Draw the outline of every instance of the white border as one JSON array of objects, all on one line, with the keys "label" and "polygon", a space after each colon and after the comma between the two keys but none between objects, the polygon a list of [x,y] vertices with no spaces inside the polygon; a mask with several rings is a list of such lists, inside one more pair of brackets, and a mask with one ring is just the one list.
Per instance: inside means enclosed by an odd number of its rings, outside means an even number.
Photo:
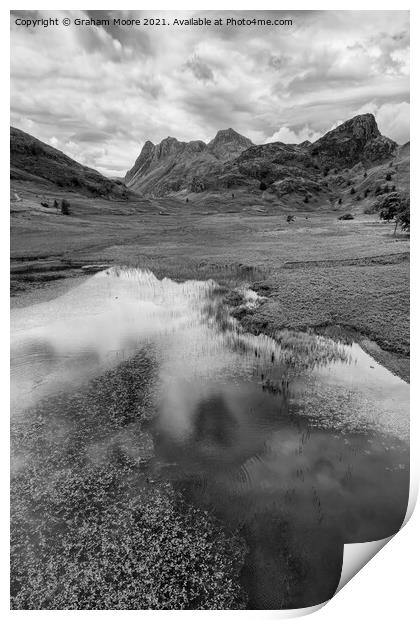
[{"label": "white border", "polygon": [[[409,522],[391,541],[381,553],[367,564],[351,581],[350,585],[346,587],[316,614],[320,620],[354,620],[355,614],[364,619],[373,616],[393,620],[397,617],[402,620],[417,617],[417,578],[418,570],[416,552],[419,547],[420,518],[418,508]],[[3,430],[2,435],[4,445],[1,454],[3,497],[1,518],[3,541],[1,559],[1,608],[4,616],[32,614],[25,611],[9,611],[8,562],[9,505],[8,388],[9,365],[8,356],[8,320],[9,315],[8,292],[9,231],[8,212],[9,192],[8,187],[9,165],[9,12],[11,8],[26,10],[41,8],[47,10],[80,9],[80,3],[58,3],[49,1],[40,3],[22,2],[19,7],[9,4],[1,9],[3,33],[0,38],[3,81],[1,135],[3,184],[5,199],[2,205],[1,247],[3,254],[0,271],[2,291],[1,319],[5,333],[2,341],[4,345],[1,358],[2,393],[5,401],[2,413]],[[418,150],[417,113],[418,108],[417,85],[420,76],[416,70],[418,55],[419,10],[413,2],[366,1],[313,3],[295,1],[282,5],[272,2],[259,3],[243,2],[219,2],[215,0],[211,3],[196,2],[181,2],[177,5],[158,1],[144,5],[131,2],[124,3],[124,9],[139,10],[200,10],[331,10],[411,10],[411,30],[415,35],[411,41],[411,74],[415,76],[411,83],[412,109],[416,111],[411,117],[412,155],[411,170],[418,170]],[[411,423],[411,504],[417,492],[419,472],[419,424],[417,420],[420,398],[415,380],[411,389],[412,410]],[[198,612],[153,611],[118,612],[95,611],[38,611],[36,616],[52,618],[57,614],[112,615],[119,613],[141,614],[161,618],[170,614],[186,616]],[[293,613],[270,611],[265,612],[255,611],[211,612],[201,611],[204,615],[234,614],[238,617],[257,618],[292,617]],[[419,331],[414,324],[412,334],[415,361],[412,365],[412,377],[419,376],[417,358]],[[116,8],[114,3],[104,0],[87,2],[88,9],[104,10]],[[419,190],[413,182],[411,188],[413,204],[413,235],[417,230],[417,195]],[[419,251],[413,243],[412,256],[412,272],[415,276],[419,266]],[[420,302],[418,291],[412,289],[412,313],[413,319]]]}]

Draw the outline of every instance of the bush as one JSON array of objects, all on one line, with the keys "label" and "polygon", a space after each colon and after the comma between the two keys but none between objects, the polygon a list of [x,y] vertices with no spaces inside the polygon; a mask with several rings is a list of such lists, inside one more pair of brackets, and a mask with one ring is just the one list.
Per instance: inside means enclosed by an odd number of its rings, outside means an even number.
[{"label": "bush", "polygon": [[337,218],[340,220],[353,220],[354,218],[354,217],[351,213],[347,213]]},{"label": "bush", "polygon": [[304,203],[308,203],[309,201],[309,200],[308,196],[305,196],[304,201]]},{"label": "bush", "polygon": [[392,175],[389,173],[387,173],[386,177],[386,181],[391,181],[392,179]]},{"label": "bush", "polygon": [[268,187],[266,183],[262,181],[261,182],[259,188],[260,190],[265,191],[267,188]]},{"label": "bush", "polygon": [[353,186],[350,191],[350,194],[353,195],[355,194],[355,190]]},{"label": "bush", "polygon": [[71,214],[70,207],[70,203],[66,199],[62,199],[61,202],[61,213],[64,215],[69,215]]}]

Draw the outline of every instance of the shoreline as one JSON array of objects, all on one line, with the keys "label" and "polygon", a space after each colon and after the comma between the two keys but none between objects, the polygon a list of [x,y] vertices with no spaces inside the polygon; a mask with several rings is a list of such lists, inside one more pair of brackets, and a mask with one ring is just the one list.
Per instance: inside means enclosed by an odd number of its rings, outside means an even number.
[{"label": "shoreline", "polygon": [[[269,295],[279,293],[270,283],[262,282],[245,282],[251,289],[263,294],[264,302],[255,308],[241,310],[242,298],[236,295],[230,296],[228,302],[243,328],[251,333],[262,333],[275,339],[275,332],[284,329],[290,329],[296,331],[306,331],[311,330],[322,335],[339,339],[347,336],[357,343],[380,364],[409,384],[410,382],[410,357],[405,348],[393,341],[386,341],[384,346],[383,338],[357,324],[357,319],[352,322],[343,322],[338,315],[336,321],[314,322],[312,317],[305,317],[301,307],[297,309],[298,321],[291,320],[282,322],[282,305],[279,300],[272,301]],[[92,274],[68,273],[63,277],[42,282],[33,282],[25,289],[14,294],[10,299],[10,310],[47,302],[64,294],[86,281]],[[265,304],[268,300],[274,306],[274,310],[267,313]],[[234,292],[237,282],[233,282],[228,288],[230,293]],[[157,269],[157,275],[161,278],[161,272],[165,269]],[[276,276],[285,270],[279,269]],[[204,273],[202,279],[207,279]],[[215,276],[209,273],[207,277]]]}]

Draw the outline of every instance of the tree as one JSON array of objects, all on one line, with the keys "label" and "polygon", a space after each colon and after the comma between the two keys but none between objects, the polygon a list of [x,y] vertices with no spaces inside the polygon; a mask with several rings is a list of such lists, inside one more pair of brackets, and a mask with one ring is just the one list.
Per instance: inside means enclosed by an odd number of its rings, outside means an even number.
[{"label": "tree", "polygon": [[260,183],[259,189],[263,191],[265,191],[267,188],[266,182],[262,181]]},{"label": "tree", "polygon": [[355,189],[353,186],[350,191],[351,196],[352,195],[355,194]]},{"label": "tree", "polygon": [[369,194],[369,189],[366,189],[364,193],[364,197],[367,198]]},{"label": "tree", "polygon": [[341,205],[342,203],[342,198],[340,197],[338,201],[338,204]]},{"label": "tree", "polygon": [[367,178],[367,173],[365,170],[364,174],[364,178]]},{"label": "tree", "polygon": [[395,236],[398,225],[400,226],[403,231],[410,231],[410,200],[409,196],[398,192],[393,192],[384,196],[374,205],[377,211],[379,210],[380,219],[388,222],[395,221],[394,234]]},{"label": "tree", "polygon": [[306,195],[304,199],[304,203],[308,203],[309,201],[309,199],[307,195]]},{"label": "tree", "polygon": [[391,181],[392,179],[392,177],[391,173],[387,173],[386,176],[386,181]]}]

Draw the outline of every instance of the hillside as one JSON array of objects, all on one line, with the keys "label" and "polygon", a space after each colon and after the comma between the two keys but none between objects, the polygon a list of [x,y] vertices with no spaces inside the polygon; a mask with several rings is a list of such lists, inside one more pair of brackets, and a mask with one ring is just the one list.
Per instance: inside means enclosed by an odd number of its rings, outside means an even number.
[{"label": "hillside", "polygon": [[93,169],[83,166],[60,151],[46,144],[32,136],[16,128],[11,127],[10,134],[10,175],[12,180],[17,181],[29,182],[39,185],[50,185],[89,196],[123,199],[127,196],[127,190],[121,182],[116,182],[105,177]]}]

